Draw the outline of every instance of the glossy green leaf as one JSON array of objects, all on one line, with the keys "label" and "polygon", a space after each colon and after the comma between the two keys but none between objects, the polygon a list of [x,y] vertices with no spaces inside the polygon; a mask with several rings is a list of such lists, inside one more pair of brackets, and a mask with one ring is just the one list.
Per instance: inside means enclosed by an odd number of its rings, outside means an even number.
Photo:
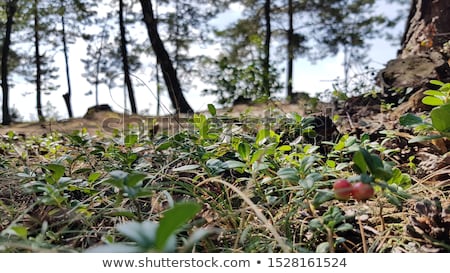
[{"label": "glossy green leaf", "polygon": [[291,151],[292,149],[293,148],[289,145],[283,145],[279,147],[278,146],[277,150],[285,152]]},{"label": "glossy green leaf", "polygon": [[423,122],[422,118],[419,117],[413,114],[409,113],[400,117],[399,122],[400,120],[400,125],[405,126],[413,126],[418,124],[422,124]]},{"label": "glossy green leaf", "polygon": [[216,110],[215,106],[213,104],[209,104],[207,105],[209,113],[213,116],[216,116],[217,111]]},{"label": "glossy green leaf", "polygon": [[245,161],[248,161],[250,156],[251,148],[249,144],[245,142],[240,142],[238,146],[238,153],[241,159]]},{"label": "glossy green leaf", "polygon": [[430,83],[434,85],[442,86],[445,84],[441,81],[437,80],[430,80]]},{"label": "glossy green leaf", "polygon": [[228,160],[222,164],[222,166],[228,169],[242,168],[246,167],[246,164],[242,162],[234,160]]},{"label": "glossy green leaf", "polygon": [[335,195],[335,194],[332,190],[318,189],[317,191],[316,189],[316,194],[313,199],[312,204],[313,202],[314,207],[318,207],[322,204],[326,202],[334,199]]},{"label": "glossy green leaf", "polygon": [[319,244],[316,249],[316,253],[328,253],[329,251],[329,243],[327,242],[323,242]]},{"label": "glossy green leaf", "polygon": [[438,106],[444,104],[444,101],[442,99],[432,96],[427,96],[422,99],[422,103],[426,105],[434,106]]},{"label": "glossy green leaf", "polygon": [[403,188],[407,188],[411,186],[411,180],[410,176],[401,172],[400,169],[396,168],[393,171],[393,176],[386,182],[389,184],[395,184]]},{"label": "glossy green leaf", "polygon": [[130,221],[132,222],[126,222],[117,226],[117,230],[122,234],[138,244],[142,248],[150,249],[155,247],[156,235],[157,230],[159,226],[157,222],[146,221],[142,222]]},{"label": "glossy green leaf", "polygon": [[353,230],[353,225],[352,225],[349,223],[344,223],[335,228],[335,231],[338,232],[343,232]]},{"label": "glossy green leaf", "polygon": [[445,97],[445,94],[443,92],[436,90],[426,90],[423,94],[436,97]]},{"label": "glossy green leaf", "polygon": [[432,122],[433,127],[440,132],[450,132],[450,104],[446,104],[441,106],[440,106],[433,109],[430,114]]},{"label": "glossy green leaf", "polygon": [[[49,164],[43,167],[51,172],[51,176],[49,178],[51,181],[51,183],[55,183],[59,181],[64,174],[65,172],[65,168],[63,165],[55,164]],[[49,180],[48,182],[50,182]]]},{"label": "glossy green leaf", "polygon": [[297,169],[293,168],[282,168],[278,170],[277,174],[282,180],[286,180],[294,183],[299,181],[300,177],[299,177]]},{"label": "glossy green leaf", "polygon": [[368,171],[368,167],[363,155],[361,151],[356,151],[358,152],[355,152],[353,157],[353,161],[355,164],[357,173],[365,173]]}]

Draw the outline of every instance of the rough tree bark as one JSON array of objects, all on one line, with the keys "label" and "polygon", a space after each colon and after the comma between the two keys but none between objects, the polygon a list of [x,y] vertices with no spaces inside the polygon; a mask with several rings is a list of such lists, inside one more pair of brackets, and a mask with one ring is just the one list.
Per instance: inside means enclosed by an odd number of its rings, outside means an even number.
[{"label": "rough tree bark", "polygon": [[157,21],[154,16],[152,4],[150,0],[140,0],[144,18],[150,40],[158,61],[160,64],[161,69],[168,91],[172,104],[177,113],[192,113],[193,111],[183,95],[179,81],[177,77],[176,71],[160,37],[157,28]]},{"label": "rough tree bark", "polygon": [[409,109],[403,109],[404,111],[423,108],[421,101],[423,91],[431,87],[428,81],[435,79],[445,82],[450,82],[450,69],[449,65],[450,51],[450,1],[446,0],[436,0],[432,1],[424,0],[413,0],[411,6],[410,12],[402,40],[401,48],[398,52],[397,58],[388,62],[385,69],[379,72],[379,83],[383,88],[385,93],[393,94],[392,90],[398,90],[410,88],[414,91],[408,94],[413,94],[410,98],[410,105]]},{"label": "rough tree bark", "polygon": [[7,14],[6,31],[3,41],[2,49],[1,66],[1,83],[3,95],[2,102],[2,125],[8,125],[12,122],[11,116],[9,110],[9,96],[8,73],[8,60],[10,49],[11,39],[11,35],[14,15],[17,10],[17,0],[12,0],[7,2],[6,10]]}]

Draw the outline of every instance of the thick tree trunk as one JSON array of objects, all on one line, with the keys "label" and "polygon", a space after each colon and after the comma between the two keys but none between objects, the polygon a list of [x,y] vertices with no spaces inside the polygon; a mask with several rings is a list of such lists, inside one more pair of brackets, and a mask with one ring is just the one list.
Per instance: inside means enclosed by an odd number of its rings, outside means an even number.
[{"label": "thick tree trunk", "polygon": [[[68,112],[69,118],[73,118],[73,115],[71,101],[71,87],[70,72],[68,58],[68,50],[66,37],[65,24],[65,19],[64,15],[61,16],[62,32],[62,39],[65,62],[66,75],[68,92],[62,95],[65,102]],[[61,1],[61,5],[63,5],[63,1]]]},{"label": "thick tree trunk", "polygon": [[192,113],[193,111],[183,95],[181,88],[180,83],[177,77],[176,71],[170,58],[165,48],[157,30],[157,22],[155,19],[153,12],[152,4],[150,0],[140,0],[141,5],[143,11],[144,21],[147,27],[148,34],[154,51],[161,68],[163,75],[169,94],[172,103],[177,113]]},{"label": "thick tree trunk", "polygon": [[39,19],[38,4],[38,0],[35,0],[34,13],[34,34],[35,42],[34,40],[35,50],[35,54],[36,76],[36,103],[37,113],[39,121],[43,121],[46,119],[45,118],[42,111],[41,92],[41,77],[42,73],[41,68],[41,61],[40,48],[39,41],[40,43],[39,30]]},{"label": "thick tree trunk", "polygon": [[119,0],[119,20],[121,43],[120,47],[121,49],[121,53],[124,75],[124,80],[127,87],[128,94],[130,102],[131,108],[133,114],[137,114],[137,109],[135,100],[133,87],[130,75],[127,47],[125,24],[123,16],[123,7],[124,5],[123,0]]},{"label": "thick tree trunk", "polygon": [[1,77],[2,83],[1,83],[3,95],[2,102],[2,125],[8,125],[12,122],[11,116],[9,110],[9,96],[8,73],[8,59],[10,50],[11,36],[14,15],[17,10],[17,0],[12,0],[7,2],[6,10],[7,14],[6,31],[3,42],[1,62]]},{"label": "thick tree trunk", "polygon": [[410,109],[421,109],[425,107],[421,102],[422,94],[424,90],[431,88],[429,81],[435,79],[445,82],[450,82],[450,69],[449,65],[450,51],[450,1],[446,0],[437,0],[433,1],[423,0],[414,0],[412,3],[409,16],[404,34],[402,40],[401,48],[396,59],[389,61],[386,66],[378,75],[378,82],[383,88],[387,96],[394,96],[400,90],[407,90],[413,88],[414,92],[406,92],[400,95],[404,97],[410,96],[406,93],[413,94],[410,99],[410,106],[402,111],[407,111]]}]

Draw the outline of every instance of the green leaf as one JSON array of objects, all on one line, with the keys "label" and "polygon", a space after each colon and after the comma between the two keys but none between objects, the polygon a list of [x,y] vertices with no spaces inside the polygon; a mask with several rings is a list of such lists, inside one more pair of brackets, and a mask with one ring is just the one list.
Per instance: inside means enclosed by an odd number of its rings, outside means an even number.
[{"label": "green leaf", "polygon": [[110,177],[117,180],[123,180],[127,177],[128,173],[120,170],[114,170],[109,173]]},{"label": "green leaf", "polygon": [[336,168],[336,161],[328,159],[326,161],[326,165],[331,168]]},{"label": "green leaf", "polygon": [[431,135],[427,136],[417,136],[409,140],[408,143],[415,143],[429,141],[434,139],[438,139],[444,137],[441,135]]},{"label": "green leaf", "polygon": [[297,169],[293,168],[282,168],[278,170],[277,174],[282,180],[286,180],[294,183],[299,181],[300,177],[299,177]]},{"label": "green leaf", "polygon": [[353,225],[352,225],[349,223],[346,223],[342,224],[335,228],[335,231],[338,232],[343,232],[353,230]]},{"label": "green leaf", "polygon": [[15,235],[25,240],[27,239],[28,233],[27,228],[23,226],[13,226],[9,228],[3,231],[2,230],[2,234],[8,234]]},{"label": "green leaf", "polygon": [[322,175],[318,173],[311,173],[310,175],[309,173],[305,179],[301,179],[299,180],[299,184],[307,191],[313,188],[315,182],[320,180],[322,179]]},{"label": "green leaf", "polygon": [[423,92],[423,94],[436,97],[445,97],[445,94],[443,92],[436,90],[425,90],[427,91]]},{"label": "green leaf", "polygon": [[127,175],[124,181],[124,185],[131,187],[135,187],[139,183],[145,178],[146,178],[147,175],[142,173],[134,172]]},{"label": "green leaf", "polygon": [[317,231],[317,230],[319,231],[323,229],[323,225],[320,219],[319,218],[315,218],[310,221],[309,221],[308,225],[309,229],[313,231]]},{"label": "green leaf", "polygon": [[426,105],[435,106],[443,105],[444,103],[445,102],[441,99],[433,96],[427,96],[422,99],[422,103]]},{"label": "green leaf", "polygon": [[113,212],[109,214],[112,216],[121,217],[125,217],[129,219],[135,219],[137,218],[135,214],[133,212],[127,211],[113,211]]},{"label": "green leaf", "polygon": [[402,205],[402,201],[396,196],[392,194],[386,193],[384,194],[388,201],[390,203],[397,207],[399,209],[401,209]]},{"label": "green leaf", "polygon": [[101,177],[101,173],[97,172],[93,172],[95,173],[91,173],[88,178],[88,180],[87,178],[88,182],[92,183],[96,181]]},{"label": "green leaf", "polygon": [[293,148],[289,145],[283,145],[279,147],[278,146],[277,150],[285,152],[291,151],[292,149]]},{"label": "green leaf", "polygon": [[444,84],[444,83],[438,80],[430,80],[430,83],[434,85],[443,86]]},{"label": "green leaf", "polygon": [[228,160],[222,164],[222,167],[229,169],[243,168],[246,167],[246,164],[242,162],[234,160]]},{"label": "green leaf", "polygon": [[124,140],[125,145],[128,147],[132,146],[138,142],[138,135],[134,134],[130,134],[126,135],[126,136]]},{"label": "green leaf", "polygon": [[55,164],[49,164],[43,167],[51,172],[51,179],[53,183],[58,182],[65,172],[65,168],[63,165]]},{"label": "green leaf", "polygon": [[[450,83],[446,83],[438,89],[440,90],[440,91],[448,93],[450,90]],[[446,96],[450,95],[450,94],[446,94],[445,96]],[[448,100],[448,97],[447,98]]]},{"label": "green leaf", "polygon": [[268,129],[262,129],[257,132],[257,133],[255,141],[257,145],[261,145],[270,135],[270,130]]},{"label": "green leaf", "polygon": [[213,104],[209,104],[207,105],[209,113],[213,116],[216,116],[217,111],[216,110],[215,106]]},{"label": "green leaf", "polygon": [[251,152],[251,148],[249,144],[245,142],[240,142],[238,146],[238,152],[242,160],[247,161],[249,160],[250,152]]},{"label": "green leaf", "polygon": [[262,160],[267,151],[263,149],[259,149],[255,151],[252,156],[249,163],[252,164],[257,161],[258,161]]},{"label": "green leaf", "polygon": [[323,242],[319,244],[316,249],[316,253],[328,253],[329,251],[329,243],[327,242]]},{"label": "green leaf", "polygon": [[319,207],[322,204],[330,200],[333,200],[335,196],[335,194],[333,191],[329,190],[322,189],[318,189],[316,190],[316,194],[314,197],[312,202],[315,208]]},{"label": "green leaf", "polygon": [[357,169],[356,171],[361,174],[361,173],[365,173],[368,171],[368,167],[363,155],[361,151],[357,151],[356,153],[355,151],[353,158],[353,162],[354,162]]},{"label": "green leaf", "polygon": [[159,224],[159,228],[157,230],[156,246],[157,250],[163,250],[168,240],[171,236],[175,235],[177,230],[185,224],[191,219],[200,211],[201,207],[198,203],[177,203],[174,207],[164,212]]},{"label": "green leaf", "polygon": [[189,165],[186,165],[179,167],[171,169],[175,172],[182,172],[194,170],[199,168],[201,166],[197,164],[193,164]]},{"label": "green leaf", "polygon": [[254,162],[251,167],[252,167],[252,171],[261,171],[265,170],[269,168],[269,165],[263,162]]},{"label": "green leaf", "polygon": [[410,176],[401,172],[400,169],[396,168],[393,171],[393,176],[386,182],[389,184],[395,184],[403,188],[407,188],[411,186],[411,180]]},{"label": "green leaf", "polygon": [[161,151],[166,150],[171,147],[172,147],[173,143],[172,141],[167,141],[162,143],[156,147],[156,151]]},{"label": "green leaf", "polygon": [[159,226],[157,222],[146,221],[141,223],[134,221],[126,222],[117,226],[117,230],[122,234],[138,244],[142,248],[148,250],[155,248],[156,237],[157,231]]},{"label": "green leaf", "polygon": [[450,104],[446,104],[441,106],[440,106],[433,109],[430,114],[432,122],[433,127],[440,132],[446,132],[444,133],[450,132]]},{"label": "green leaf", "polygon": [[408,114],[401,116],[399,121],[402,126],[412,126],[420,124],[424,123],[423,122],[422,118],[419,117],[413,114],[409,113]]}]

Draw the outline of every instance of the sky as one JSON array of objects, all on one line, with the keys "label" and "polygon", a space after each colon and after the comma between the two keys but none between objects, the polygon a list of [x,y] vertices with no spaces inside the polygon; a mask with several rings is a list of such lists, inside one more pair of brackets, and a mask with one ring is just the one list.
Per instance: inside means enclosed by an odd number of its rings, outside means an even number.
[{"label": "sky", "polygon": [[[337,78],[343,78],[343,53],[334,57],[312,63],[305,59],[295,59],[293,85],[296,92],[306,92],[314,96],[319,92],[332,88],[333,81]],[[81,41],[69,47],[69,59],[71,72],[72,92],[72,104],[75,117],[81,117],[86,113],[87,108],[95,105],[95,95],[85,96],[87,92],[94,91],[94,86],[90,85],[82,76],[84,72],[84,66],[80,59],[86,57],[86,45]],[[18,109],[24,121],[37,121],[36,112],[34,85],[17,83],[10,93],[10,106]],[[132,80],[135,84],[140,82],[146,85],[135,88],[135,93],[138,111],[153,115],[156,113],[156,89],[155,84],[150,77],[150,73],[137,73]],[[67,92],[66,78],[63,72],[64,59],[62,53],[55,56],[55,62],[60,68],[61,75],[59,79],[60,89],[43,96],[42,104],[44,108],[49,102],[58,119],[64,119],[68,117],[66,107],[61,95]],[[396,57],[398,46],[392,46],[390,42],[382,40],[375,40],[368,54],[371,60],[369,65],[376,69],[382,69],[386,62]],[[104,84],[99,86],[99,104],[109,104],[115,111],[124,112],[130,109],[128,102],[124,98],[124,89],[109,90]],[[196,81],[198,91],[192,90],[184,93],[187,100],[195,111],[206,110],[208,103],[216,103],[216,97],[201,95],[202,85],[201,81]],[[225,25],[228,21],[233,21],[239,17],[240,6],[234,5],[232,11],[215,20]],[[170,114],[171,104],[167,96],[163,95],[161,114]],[[399,24],[400,32],[404,25]]]}]

